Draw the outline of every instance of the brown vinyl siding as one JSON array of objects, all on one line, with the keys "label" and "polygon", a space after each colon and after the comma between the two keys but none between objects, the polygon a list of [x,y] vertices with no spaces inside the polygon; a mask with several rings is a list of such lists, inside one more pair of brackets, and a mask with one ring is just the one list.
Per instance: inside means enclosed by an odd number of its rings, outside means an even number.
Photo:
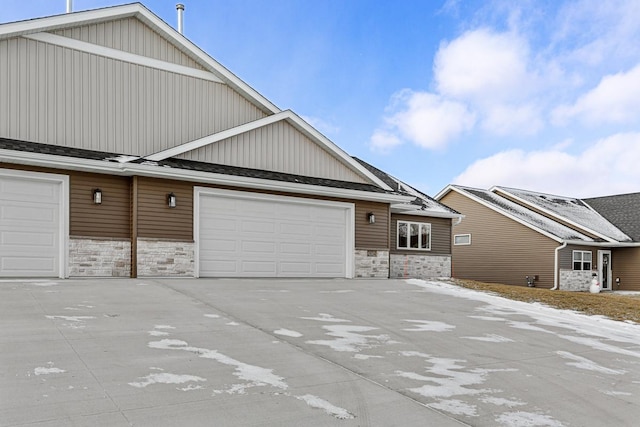
[{"label": "brown vinyl siding", "polygon": [[[414,216],[398,214],[391,214],[390,244],[390,252],[394,254],[417,255],[451,255],[451,219],[447,218],[441,218],[418,216]],[[427,251],[419,250],[405,250],[397,248],[397,224],[398,220],[425,223],[431,224],[431,250]]]},{"label": "brown vinyl siding", "polygon": [[439,201],[465,215],[461,223],[453,227],[453,234],[471,234],[471,245],[452,245],[453,260],[452,277],[513,285],[526,286],[525,276],[538,276],[539,280],[535,283],[536,287],[553,288],[554,275],[555,249],[561,244],[454,191],[451,191]]},{"label": "brown vinyl siding", "polygon": [[[389,250],[389,211],[390,209],[388,204],[364,201],[356,201],[355,206],[355,249]],[[368,221],[368,213],[373,213],[375,216],[375,223],[371,225]]]},{"label": "brown vinyl siding", "polygon": [[[69,206],[69,235],[76,237],[109,238],[129,238],[131,225],[130,220],[130,178],[65,170],[0,163],[1,168],[65,175],[69,176]],[[103,202],[100,206],[93,203],[93,191],[97,187],[103,191]]]},{"label": "brown vinyl siding", "polygon": [[[129,238],[131,229],[130,220],[130,182],[131,178],[87,173],[70,172],[70,236]],[[96,205],[93,201],[93,191],[98,188],[102,190],[102,204]]]},{"label": "brown vinyl siding", "polygon": [[[137,213],[138,219],[137,230],[139,238],[173,239],[184,241],[193,241],[193,183],[178,181],[138,177],[138,197]],[[176,208],[169,208],[167,202],[168,193],[175,193],[177,200]]]},{"label": "brown vinyl siding", "polygon": [[559,258],[559,268],[563,270],[573,270],[573,251],[584,251],[592,253],[592,270],[597,270],[598,254],[598,250],[605,250],[609,248],[595,247],[573,245],[569,245],[561,250],[560,249]]},{"label": "brown vinyl siding", "polygon": [[[613,250],[611,259],[612,265],[612,290],[636,291],[640,291],[640,248],[636,247],[630,248],[617,248]],[[620,287],[615,283],[616,277],[620,277]]]}]

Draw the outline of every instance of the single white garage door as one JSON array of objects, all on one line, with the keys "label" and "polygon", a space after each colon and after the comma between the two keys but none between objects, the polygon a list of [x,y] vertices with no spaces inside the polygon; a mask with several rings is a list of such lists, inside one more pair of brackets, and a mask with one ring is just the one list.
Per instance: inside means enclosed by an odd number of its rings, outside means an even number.
[{"label": "single white garage door", "polygon": [[307,199],[220,190],[196,189],[199,213],[197,221],[199,277],[351,277],[351,260],[353,256],[353,205],[348,203],[326,202]]},{"label": "single white garage door", "polygon": [[0,170],[0,277],[60,277],[61,202],[62,184],[60,180],[55,181],[37,178],[38,174]]}]

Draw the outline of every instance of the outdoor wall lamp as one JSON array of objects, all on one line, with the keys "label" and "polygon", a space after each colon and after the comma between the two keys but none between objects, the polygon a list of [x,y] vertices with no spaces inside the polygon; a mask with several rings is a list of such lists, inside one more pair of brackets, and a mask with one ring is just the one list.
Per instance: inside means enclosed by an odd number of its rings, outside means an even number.
[{"label": "outdoor wall lamp", "polygon": [[374,224],[375,222],[375,217],[374,213],[370,212],[368,214],[367,212],[367,217],[368,221],[370,224]]},{"label": "outdoor wall lamp", "polygon": [[173,193],[169,193],[167,196],[167,203],[169,208],[175,208],[177,204],[177,200],[175,194]]},{"label": "outdoor wall lamp", "polygon": [[102,203],[102,190],[98,188],[97,188],[93,190],[93,200],[94,204],[98,204],[98,205]]}]

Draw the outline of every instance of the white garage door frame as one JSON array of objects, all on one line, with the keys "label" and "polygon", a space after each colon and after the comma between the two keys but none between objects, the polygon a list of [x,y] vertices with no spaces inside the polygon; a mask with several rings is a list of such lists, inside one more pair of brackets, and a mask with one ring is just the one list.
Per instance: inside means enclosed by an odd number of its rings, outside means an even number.
[{"label": "white garage door frame", "polygon": [[200,201],[202,196],[215,196],[248,200],[270,201],[275,202],[300,204],[305,205],[341,208],[345,210],[345,227],[346,231],[345,248],[345,278],[353,278],[355,270],[354,252],[355,248],[355,207],[354,203],[321,200],[269,194],[220,189],[196,186],[194,189],[194,204],[193,208],[195,251],[194,255],[195,269],[195,277],[200,277]]},{"label": "white garage door frame", "polygon": [[64,278],[68,277],[68,265],[67,267],[69,240],[69,176],[56,174],[7,169],[0,169],[0,177],[17,178],[26,180],[52,183],[56,183],[60,185],[59,198],[59,224],[58,231],[59,235],[58,254],[58,278]]}]

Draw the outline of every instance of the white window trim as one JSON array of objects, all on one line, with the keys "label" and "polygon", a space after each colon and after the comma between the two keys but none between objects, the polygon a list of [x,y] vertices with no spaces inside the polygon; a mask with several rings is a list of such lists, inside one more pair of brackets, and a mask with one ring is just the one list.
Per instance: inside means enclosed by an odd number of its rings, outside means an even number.
[{"label": "white window trim", "polygon": [[[572,259],[571,263],[573,272],[574,271],[592,271],[593,269],[593,255],[592,251],[573,250],[572,253]],[[582,268],[580,270],[576,270],[574,265],[576,261],[575,257],[576,253],[580,253],[581,255],[580,263]],[[591,255],[591,260],[587,262],[589,262],[591,266],[591,268],[589,269],[585,269],[583,264],[587,261],[584,260],[584,254],[586,254],[587,253]]]},{"label": "white window trim", "polygon": [[[469,233],[465,234],[460,234],[454,235],[454,245],[457,246],[467,245],[471,245],[471,234]],[[468,236],[468,242],[464,243],[458,243],[456,242],[456,238],[460,237],[464,237],[462,236]]]},{"label": "white window trim", "polygon": [[[396,224],[396,249],[401,250],[415,251],[426,252],[431,251],[432,232],[432,228],[431,223],[411,221],[402,220],[398,220]],[[422,248],[400,247],[399,244],[400,237],[399,228],[401,223],[405,223],[409,229],[412,224],[420,226],[420,225],[424,225],[428,226],[429,230],[429,235],[428,248]]]}]

